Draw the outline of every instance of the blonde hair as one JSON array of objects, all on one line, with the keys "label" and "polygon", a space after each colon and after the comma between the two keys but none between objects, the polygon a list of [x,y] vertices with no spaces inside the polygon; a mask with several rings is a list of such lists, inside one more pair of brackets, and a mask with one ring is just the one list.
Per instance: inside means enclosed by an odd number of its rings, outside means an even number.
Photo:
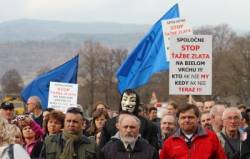
[{"label": "blonde hair", "polygon": [[13,144],[15,144],[15,137],[18,136],[22,139],[23,137],[22,138],[22,133],[20,129],[17,125],[11,124],[10,123],[7,127],[7,131],[8,131],[10,137],[9,142]]},{"label": "blonde hair", "polygon": [[0,146],[2,146],[10,143],[10,135],[8,131],[9,130],[8,127],[10,125],[7,120],[0,116]]}]

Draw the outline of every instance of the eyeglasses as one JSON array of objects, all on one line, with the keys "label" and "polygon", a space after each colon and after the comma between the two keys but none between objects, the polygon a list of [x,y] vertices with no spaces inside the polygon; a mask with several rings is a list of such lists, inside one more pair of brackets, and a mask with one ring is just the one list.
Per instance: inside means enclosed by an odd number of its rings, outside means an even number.
[{"label": "eyeglasses", "polygon": [[239,121],[240,119],[240,117],[238,116],[228,116],[229,117],[225,118],[227,120],[232,121],[230,120]]},{"label": "eyeglasses", "polygon": [[26,103],[26,105],[35,105],[35,103]]}]

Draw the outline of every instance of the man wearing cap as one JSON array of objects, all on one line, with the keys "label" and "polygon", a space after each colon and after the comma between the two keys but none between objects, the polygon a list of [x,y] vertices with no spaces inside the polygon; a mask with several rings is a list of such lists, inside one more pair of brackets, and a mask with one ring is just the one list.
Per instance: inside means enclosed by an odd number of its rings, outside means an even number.
[{"label": "man wearing cap", "polygon": [[14,107],[13,103],[7,102],[3,102],[1,105],[0,109],[1,111],[1,115],[7,120],[8,120],[9,123],[14,117]]}]

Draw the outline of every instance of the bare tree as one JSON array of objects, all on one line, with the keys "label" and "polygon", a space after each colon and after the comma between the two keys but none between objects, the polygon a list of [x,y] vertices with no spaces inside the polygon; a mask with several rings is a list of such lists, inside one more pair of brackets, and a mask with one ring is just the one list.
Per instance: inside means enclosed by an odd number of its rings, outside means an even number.
[{"label": "bare tree", "polygon": [[127,54],[127,50],[125,49],[106,49],[99,60],[98,74],[99,84],[102,91],[103,89],[105,102],[109,105],[117,105],[114,101],[114,97],[118,97],[117,84],[115,74],[118,68],[121,64],[120,65],[121,62]]},{"label": "bare tree", "polygon": [[248,104],[249,104],[250,100],[249,98],[250,94],[250,71],[249,73],[250,65],[250,36],[249,34],[242,37],[238,37],[235,41],[233,47],[229,52],[228,50],[227,62],[228,70],[230,70],[231,71],[227,71],[226,70],[228,79],[230,82],[231,94],[235,95],[241,99],[243,103]]},{"label": "bare tree", "polygon": [[1,79],[1,83],[2,91],[6,94],[19,94],[22,89],[24,84],[22,78],[16,69],[13,69],[6,71],[2,77]]},{"label": "bare tree", "polygon": [[80,65],[82,65],[81,69],[79,71],[79,75],[83,77],[85,81],[84,85],[86,85],[88,89],[89,95],[89,99],[88,104],[93,106],[95,94],[95,85],[97,81],[97,72],[98,60],[100,56],[103,49],[103,48],[99,43],[95,43],[91,41],[86,41],[88,42],[85,42],[83,47],[79,50],[79,55],[80,53],[81,57]]},{"label": "bare tree", "polygon": [[[82,93],[88,96],[88,99],[85,98],[85,103],[87,102],[89,106],[92,106],[95,102],[100,100],[104,102],[112,107],[116,105],[119,99],[119,95],[116,87],[117,83],[115,76],[115,73],[121,62],[123,61],[127,54],[127,49],[112,49],[104,46],[98,43],[93,42],[89,41],[84,43],[84,45],[79,51],[81,58],[79,73],[79,75],[83,80],[83,86],[84,90],[81,90]],[[84,93],[87,91],[89,93]]]}]

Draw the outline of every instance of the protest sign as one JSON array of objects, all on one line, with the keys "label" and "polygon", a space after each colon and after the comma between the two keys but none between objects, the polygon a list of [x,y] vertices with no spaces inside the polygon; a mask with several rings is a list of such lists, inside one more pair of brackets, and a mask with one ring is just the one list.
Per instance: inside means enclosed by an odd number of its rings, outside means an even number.
[{"label": "protest sign", "polygon": [[164,20],[160,21],[162,22],[162,26],[163,32],[164,42],[166,53],[166,57],[168,62],[169,60],[169,52],[172,52],[169,50],[170,46],[170,41],[169,41],[171,36],[182,35],[192,35],[193,33],[192,28],[187,24],[186,19],[182,18],[173,18],[175,19]]},{"label": "protest sign", "polygon": [[174,36],[170,38],[171,51],[170,56],[170,61],[169,82],[169,94],[176,95],[211,95],[212,91],[212,36],[208,35],[177,35],[179,36]]},{"label": "protest sign", "polygon": [[48,108],[52,108],[66,112],[66,110],[70,107],[76,107],[77,105],[77,104],[78,84],[74,84],[57,82],[50,82],[49,94],[48,107]]}]

